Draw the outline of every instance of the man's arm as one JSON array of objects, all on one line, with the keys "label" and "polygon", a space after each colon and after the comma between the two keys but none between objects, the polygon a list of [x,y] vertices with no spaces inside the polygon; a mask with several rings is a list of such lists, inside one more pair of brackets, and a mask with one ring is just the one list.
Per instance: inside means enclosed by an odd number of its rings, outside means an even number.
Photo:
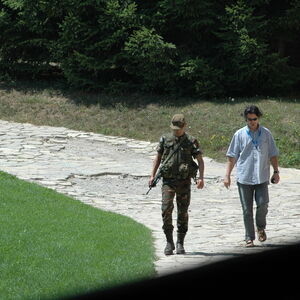
[{"label": "man's arm", "polygon": [[149,186],[151,186],[155,177],[155,176],[160,164],[162,156],[162,154],[158,153],[157,153],[156,157],[154,159],[152,169],[151,176],[150,174]]},{"label": "man's arm", "polygon": [[[280,179],[279,172],[279,167],[278,160],[277,156],[272,156],[274,157],[271,157],[270,161],[274,171],[274,173],[271,179],[272,182],[276,184],[279,183]],[[272,180],[273,178],[274,182]]]},{"label": "man's arm", "polygon": [[233,157],[228,157],[227,163],[226,172],[224,180],[224,186],[227,188],[229,188],[231,184],[231,177],[230,179],[231,173],[232,171],[236,162],[236,159]]},{"label": "man's arm", "polygon": [[197,182],[197,187],[198,189],[202,189],[204,186],[204,163],[203,158],[201,154],[197,155],[196,159],[198,163],[199,169],[199,178]]}]

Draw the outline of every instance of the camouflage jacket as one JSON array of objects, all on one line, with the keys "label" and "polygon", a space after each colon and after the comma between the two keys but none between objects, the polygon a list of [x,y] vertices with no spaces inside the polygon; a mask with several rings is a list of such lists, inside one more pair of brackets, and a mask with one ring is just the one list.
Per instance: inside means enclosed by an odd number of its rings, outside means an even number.
[{"label": "camouflage jacket", "polygon": [[168,156],[180,142],[181,144],[178,150],[172,156],[162,168],[162,178],[183,179],[192,178],[196,176],[198,167],[194,160],[199,154],[202,154],[198,141],[194,137],[189,135],[186,133],[180,137],[176,137],[172,134],[166,134],[161,137],[156,151],[162,155],[162,165]]}]

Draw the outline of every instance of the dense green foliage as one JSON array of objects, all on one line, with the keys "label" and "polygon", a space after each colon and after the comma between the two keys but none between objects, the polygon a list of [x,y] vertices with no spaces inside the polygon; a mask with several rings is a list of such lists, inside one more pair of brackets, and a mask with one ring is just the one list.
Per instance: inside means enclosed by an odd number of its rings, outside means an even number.
[{"label": "dense green foliage", "polygon": [[13,176],[0,172],[1,244],[1,266],[0,299],[60,299],[67,296],[85,293],[95,290],[146,278],[152,277],[155,272],[153,264],[154,252],[150,230],[127,217],[99,210],[53,191],[34,184],[19,180]]},{"label": "dense green foliage", "polygon": [[300,75],[300,0],[258,0],[254,1],[240,0],[219,1],[215,0],[84,0],[0,0],[0,79],[5,80],[17,77],[30,79],[45,76],[59,77],[66,80],[71,87],[101,90],[113,92],[144,91],[148,92],[182,94],[213,97],[223,95],[284,94],[299,89]]}]

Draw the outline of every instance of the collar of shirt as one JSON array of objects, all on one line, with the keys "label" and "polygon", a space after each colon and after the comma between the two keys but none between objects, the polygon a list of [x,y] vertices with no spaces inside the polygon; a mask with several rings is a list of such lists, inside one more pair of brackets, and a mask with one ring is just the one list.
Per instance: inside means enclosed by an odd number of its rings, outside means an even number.
[{"label": "collar of shirt", "polygon": [[255,131],[251,131],[249,127],[247,125],[246,129],[247,135],[251,138],[252,142],[256,148],[257,148],[257,147],[259,143],[259,139],[261,135],[262,132],[261,127],[257,127],[259,128]]},{"label": "collar of shirt", "polygon": [[186,133],[182,134],[184,135],[178,136],[180,137],[175,136],[175,142],[177,143],[181,141],[186,135]]}]

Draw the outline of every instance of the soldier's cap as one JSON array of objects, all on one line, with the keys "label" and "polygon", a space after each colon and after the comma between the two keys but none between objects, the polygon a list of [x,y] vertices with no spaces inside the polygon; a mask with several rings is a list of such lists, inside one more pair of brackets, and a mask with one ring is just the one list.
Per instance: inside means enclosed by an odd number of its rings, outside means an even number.
[{"label": "soldier's cap", "polygon": [[186,124],[185,118],[183,114],[175,114],[172,119],[171,122],[171,126],[170,124],[171,129],[178,130],[183,128]]}]

